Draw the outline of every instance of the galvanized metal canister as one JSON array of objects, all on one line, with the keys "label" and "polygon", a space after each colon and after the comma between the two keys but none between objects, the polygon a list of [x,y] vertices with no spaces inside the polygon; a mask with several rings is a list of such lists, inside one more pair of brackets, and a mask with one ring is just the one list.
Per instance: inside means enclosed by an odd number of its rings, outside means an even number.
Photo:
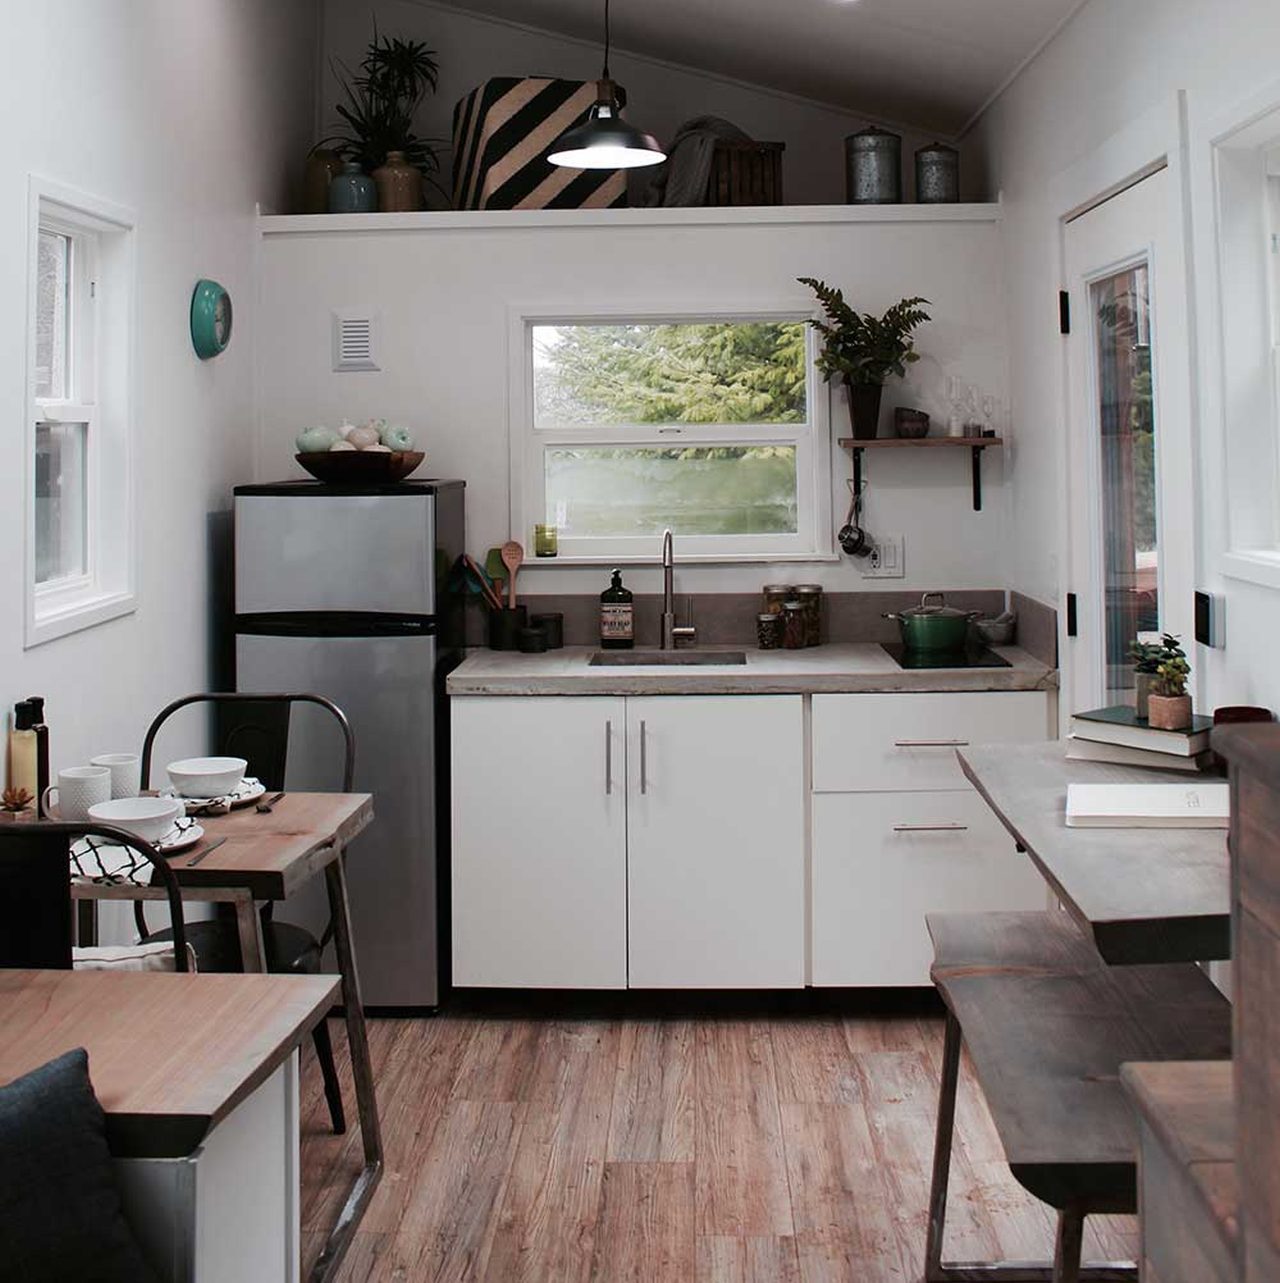
[{"label": "galvanized metal canister", "polygon": [[918,203],[956,203],[960,201],[959,182],[959,154],[957,150],[944,144],[935,142],[915,152],[916,198]]},{"label": "galvanized metal canister", "polygon": [[846,137],[846,159],[847,202],[851,204],[895,204],[902,202],[901,151],[901,137],[891,132],[873,127]]}]

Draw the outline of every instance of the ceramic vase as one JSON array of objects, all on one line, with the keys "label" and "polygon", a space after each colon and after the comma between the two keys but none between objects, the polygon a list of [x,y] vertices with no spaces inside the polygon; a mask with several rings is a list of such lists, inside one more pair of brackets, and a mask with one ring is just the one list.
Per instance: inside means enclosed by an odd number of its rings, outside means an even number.
[{"label": "ceramic vase", "polygon": [[846,379],[852,434],[855,440],[870,440],[877,438],[883,393],[883,384],[855,384]]},{"label": "ceramic vase", "polygon": [[1190,695],[1168,696],[1152,693],[1149,697],[1148,723],[1152,729],[1173,730],[1182,730],[1192,726],[1192,701]]},{"label": "ceramic vase", "polygon": [[1136,716],[1141,719],[1147,719],[1149,715],[1149,700],[1153,678],[1153,674],[1138,672],[1135,675],[1135,692],[1136,696],[1135,707]]},{"label": "ceramic vase", "polygon": [[372,172],[377,189],[379,210],[383,212],[402,212],[419,210],[423,207],[422,174],[416,167],[408,163],[403,151],[390,151],[382,165]]},{"label": "ceramic vase", "polygon": [[358,162],[348,161],[344,165],[341,173],[337,174],[330,183],[328,205],[329,212],[335,214],[374,212],[377,208],[377,189],[373,179],[364,174]]},{"label": "ceramic vase", "polygon": [[327,212],[329,207],[329,191],[332,180],[342,171],[343,163],[340,156],[331,150],[317,148],[309,153],[304,167],[302,194],[302,212],[308,214],[322,214]]}]

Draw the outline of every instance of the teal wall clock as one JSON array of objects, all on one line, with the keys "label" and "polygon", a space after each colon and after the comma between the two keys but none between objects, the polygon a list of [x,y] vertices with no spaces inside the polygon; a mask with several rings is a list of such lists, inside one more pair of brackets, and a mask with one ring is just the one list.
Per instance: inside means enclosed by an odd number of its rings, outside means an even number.
[{"label": "teal wall clock", "polygon": [[197,282],[192,298],[190,317],[191,338],[197,355],[203,360],[211,359],[224,351],[230,341],[233,315],[231,298],[223,286],[209,279],[202,279]]}]

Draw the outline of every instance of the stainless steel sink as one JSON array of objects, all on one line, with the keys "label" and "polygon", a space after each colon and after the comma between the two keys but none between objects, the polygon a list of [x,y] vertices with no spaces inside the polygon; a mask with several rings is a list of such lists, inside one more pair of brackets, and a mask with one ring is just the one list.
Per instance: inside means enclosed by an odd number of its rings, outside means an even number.
[{"label": "stainless steel sink", "polygon": [[619,650],[615,651],[599,651],[593,654],[589,662],[590,666],[741,666],[746,664],[746,654],[742,651],[664,651]]}]

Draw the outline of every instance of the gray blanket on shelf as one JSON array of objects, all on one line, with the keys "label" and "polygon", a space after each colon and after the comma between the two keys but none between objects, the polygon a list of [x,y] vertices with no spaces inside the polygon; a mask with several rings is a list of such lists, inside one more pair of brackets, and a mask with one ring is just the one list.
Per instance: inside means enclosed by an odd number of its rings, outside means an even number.
[{"label": "gray blanket on shelf", "polygon": [[719,141],[751,141],[748,135],[730,122],[712,115],[691,119],[681,126],[669,144],[667,161],[652,169],[632,171],[636,175],[630,197],[632,205],[638,207],[682,207],[707,205],[715,145]]}]

